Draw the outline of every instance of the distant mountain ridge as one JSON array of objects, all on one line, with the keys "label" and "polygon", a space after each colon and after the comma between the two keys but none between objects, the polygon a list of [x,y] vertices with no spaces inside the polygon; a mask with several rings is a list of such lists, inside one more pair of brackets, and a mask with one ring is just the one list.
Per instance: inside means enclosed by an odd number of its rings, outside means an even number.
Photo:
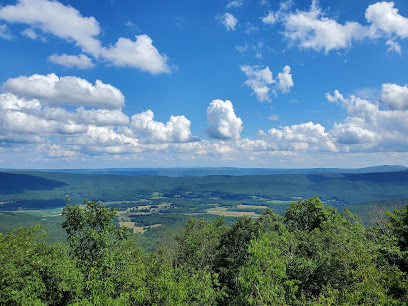
[{"label": "distant mountain ridge", "polygon": [[[274,168],[245,168],[223,167],[173,168],[112,168],[90,169],[31,169],[26,171],[57,172],[89,174],[112,174],[117,175],[140,176],[144,175],[155,176],[180,177],[196,177],[212,175],[229,175],[233,176],[250,175],[292,174],[317,174],[340,173],[350,173],[354,174],[361,173],[374,173],[408,171],[408,168],[400,165],[382,165],[378,166],[359,168],[304,168],[296,169]],[[0,171],[25,171],[21,169],[0,169]]]}]

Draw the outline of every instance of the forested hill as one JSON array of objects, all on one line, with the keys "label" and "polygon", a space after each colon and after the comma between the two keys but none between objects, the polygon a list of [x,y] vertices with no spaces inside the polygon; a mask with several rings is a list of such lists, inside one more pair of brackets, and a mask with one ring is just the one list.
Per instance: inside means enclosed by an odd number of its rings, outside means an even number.
[{"label": "forested hill", "polygon": [[253,197],[262,197],[273,200],[292,200],[298,198],[305,198],[317,195],[324,201],[330,201],[332,205],[345,205],[378,200],[402,198],[408,198],[408,171],[352,174],[348,173],[312,174],[286,174],[247,176],[218,176],[184,177],[139,176],[104,175],[50,172],[42,172],[21,171],[10,173],[1,173],[2,186],[0,190],[0,201],[19,200],[63,200],[67,194],[74,201],[79,202],[86,198],[91,199],[97,198],[102,201],[125,200],[139,199],[148,196],[157,191],[167,198],[172,198],[176,197],[190,199],[217,198],[221,199],[240,200]]},{"label": "forested hill", "polygon": [[[236,176],[247,175],[261,175],[284,174],[310,174],[333,173],[364,173],[387,172],[392,172],[408,170],[406,167],[398,165],[384,165],[380,166],[377,166],[361,168],[302,168],[298,169],[278,168],[244,168],[222,167],[187,168],[115,168],[93,169],[63,169],[33,170],[31,171],[54,172],[76,173],[89,174],[110,174],[136,176],[157,176],[180,177],[190,177],[216,175],[232,175]],[[0,171],[18,171],[20,170],[4,169],[0,169]]]}]

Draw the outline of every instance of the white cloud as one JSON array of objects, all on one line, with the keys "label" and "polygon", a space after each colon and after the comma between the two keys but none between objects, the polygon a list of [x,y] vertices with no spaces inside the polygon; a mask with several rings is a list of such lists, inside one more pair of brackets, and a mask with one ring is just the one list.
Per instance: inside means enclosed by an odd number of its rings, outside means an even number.
[{"label": "white cloud", "polygon": [[396,84],[387,83],[382,85],[381,98],[381,102],[388,108],[392,110],[408,110],[408,86],[400,86]]},{"label": "white cloud", "polygon": [[349,116],[345,119],[343,123],[335,125],[332,131],[333,136],[339,143],[350,144],[343,149],[355,151],[384,151],[388,152],[406,150],[408,146],[408,115],[408,110],[406,106],[405,95],[406,88],[393,84],[384,84],[381,98],[383,105],[390,109],[384,110],[380,110],[378,104],[374,102],[365,100],[352,96],[345,98],[336,90],[333,95],[325,94],[329,102],[340,102],[347,112]]},{"label": "white cloud", "polygon": [[399,54],[401,54],[401,47],[398,42],[397,42],[393,39],[389,39],[388,41],[387,39],[386,45],[390,46],[389,47],[387,51],[387,53],[391,52],[395,52]]},{"label": "white cloud", "polygon": [[[119,38],[115,45],[106,48],[102,46],[100,41],[97,37],[101,34],[101,29],[99,24],[94,17],[83,17],[80,12],[71,6],[66,6],[59,2],[46,0],[18,0],[16,5],[8,5],[0,8],[0,19],[10,23],[22,23],[27,24],[44,32],[61,38],[69,42],[74,42],[83,52],[91,55],[98,60],[105,60],[113,65],[137,68],[153,74],[164,73],[169,73],[171,70],[167,63],[167,57],[160,54],[156,48],[152,45],[152,39],[146,35],[142,35],[136,36],[136,40],[132,41],[126,38]],[[73,58],[65,58],[64,63],[72,62]],[[84,64],[84,58],[80,63]]]},{"label": "white cloud", "polygon": [[[262,70],[261,67],[257,66],[242,65],[240,68],[244,72],[248,79],[244,83],[252,89],[254,94],[256,94],[258,100],[262,102],[265,101],[272,101],[269,94],[272,89],[270,85],[276,83],[276,80],[273,79],[272,73],[268,66]],[[286,65],[281,73],[279,73],[277,79],[278,81],[273,91],[276,95],[276,90],[279,90],[283,93],[288,93],[294,85],[292,74],[290,74],[291,69],[290,66]]]},{"label": "white cloud", "polygon": [[[275,23],[284,19],[287,14],[287,12],[294,4],[293,0],[286,0],[280,2],[280,6],[279,10],[275,12],[269,11],[267,16],[261,18],[263,23],[266,24],[275,24]],[[265,3],[260,3],[263,4]]]},{"label": "white cloud", "polygon": [[373,35],[372,31],[368,28],[356,22],[347,22],[343,25],[336,22],[335,20],[325,17],[318,5],[317,1],[313,1],[310,11],[297,11],[296,13],[288,14],[285,18],[284,22],[285,30],[284,35],[293,42],[297,42],[301,48],[312,49],[318,51],[324,50],[326,54],[332,50],[337,50],[351,47],[353,40],[360,40]]},{"label": "white cloud", "polygon": [[99,24],[94,17],[84,17],[74,8],[70,6],[65,6],[61,3],[56,1],[40,0],[18,0],[16,5],[9,5],[5,6],[0,9],[0,18],[11,23],[25,23],[32,27],[41,29],[45,33],[49,33],[57,36],[69,41],[73,41],[85,51],[94,54],[98,54],[100,49],[100,42],[95,37],[101,33]]},{"label": "white cloud", "polygon": [[2,24],[0,24],[0,38],[7,39],[5,40],[9,40],[13,37],[12,36],[9,32],[9,30],[7,26],[8,25]]},{"label": "white cloud", "polygon": [[267,86],[277,82],[272,78],[272,73],[268,65],[266,68],[262,69],[258,66],[241,65],[240,68],[242,72],[244,72],[248,79],[244,83],[251,88],[256,95],[258,100],[262,102],[265,101],[271,101],[271,97],[270,99],[269,94],[271,88]]},{"label": "white cloud", "polygon": [[274,12],[270,11],[269,11],[267,16],[263,17],[262,18],[262,22],[265,24],[275,24],[278,20],[278,19],[275,14]]},{"label": "white cloud", "polygon": [[236,7],[241,7],[243,5],[244,1],[245,0],[233,0],[229,2],[226,6],[227,8]]},{"label": "white cloud", "polygon": [[165,55],[161,55],[152,43],[152,39],[147,35],[135,35],[136,40],[135,41],[125,38],[119,38],[115,45],[108,48],[103,48],[102,53],[101,53],[104,58],[111,62],[116,66],[125,66],[132,67],[155,74],[166,73],[170,73],[171,70],[167,64],[167,58]]},{"label": "white cloud", "polygon": [[228,31],[233,30],[231,31],[235,31],[238,21],[233,15],[229,13],[225,13],[224,15],[220,16],[218,16],[218,18],[226,28]]},{"label": "white cloud", "polygon": [[213,100],[210,104],[206,111],[207,115],[208,128],[207,132],[209,137],[217,139],[240,139],[240,134],[243,128],[242,124],[242,120],[235,115],[234,109],[231,101],[227,100],[225,102],[221,100]]},{"label": "white cloud", "polygon": [[50,105],[96,106],[104,108],[118,109],[124,106],[124,97],[120,90],[109,84],[105,84],[97,79],[94,86],[86,80],[72,76],[63,77],[59,78],[57,75],[53,74],[41,75],[35,74],[29,77],[21,76],[17,78],[11,78],[3,84],[3,90],[30,99],[39,99],[43,103]]},{"label": "white cloud", "polygon": [[35,31],[31,28],[28,28],[24,30],[20,33],[24,36],[33,40],[36,40],[37,39],[37,35]]},{"label": "white cloud", "polygon": [[313,122],[309,122],[298,125],[286,126],[281,129],[277,129],[273,128],[269,130],[267,136],[263,136],[266,141],[271,143],[275,149],[282,150],[304,151],[308,150],[317,151],[326,151],[337,152],[338,150],[335,144],[331,140],[328,133],[326,132],[324,127],[319,124],[314,124]]},{"label": "white cloud", "polygon": [[283,68],[283,69],[282,73],[279,73],[278,76],[278,82],[276,87],[283,93],[287,93],[291,90],[289,89],[294,86],[294,82],[293,81],[291,73],[290,75],[291,67],[287,65]]},{"label": "white cloud", "polygon": [[374,144],[381,140],[381,136],[374,132],[362,127],[355,121],[353,122],[347,122],[343,124],[335,124],[333,128],[330,132],[330,135],[334,138],[337,143],[348,145],[366,143],[370,144]]},{"label": "white cloud", "polygon": [[378,2],[369,6],[366,11],[365,16],[368,22],[372,23],[372,26],[388,35],[395,35],[404,38],[408,38],[408,19],[398,14],[398,9],[394,8],[395,2]]},{"label": "white cloud", "polygon": [[327,54],[333,50],[349,49],[355,41],[361,41],[365,39],[372,39],[387,38],[386,44],[389,46],[387,53],[393,51],[399,53],[401,52],[401,45],[395,40],[398,38],[408,38],[408,18],[399,14],[399,10],[394,8],[395,2],[378,2],[367,7],[365,14],[365,18],[369,25],[363,25],[357,22],[347,21],[343,24],[327,16],[327,13],[320,8],[318,0],[313,0],[310,8],[307,12],[298,10],[290,13],[289,8],[295,3],[291,0],[281,2],[280,8],[277,12],[269,11],[267,15],[262,18],[263,24],[274,24],[280,22],[284,25],[283,35],[289,39],[291,43],[296,44],[301,48],[319,51],[323,51]]},{"label": "white cloud", "polygon": [[66,160],[70,160],[76,157],[77,155],[78,154],[74,151],[66,150],[61,148],[60,146],[54,144],[49,146],[48,145],[49,149],[47,153],[47,157],[52,158],[61,158]]},{"label": "white cloud", "polygon": [[177,143],[190,142],[200,140],[196,137],[193,137],[190,128],[191,122],[184,116],[171,116],[169,121],[166,124],[153,120],[154,116],[153,111],[149,110],[148,111],[133,115],[131,118],[131,122],[130,129],[136,137],[145,136],[147,142],[154,143]]},{"label": "white cloud", "polygon": [[87,56],[83,54],[78,55],[78,56],[74,55],[70,55],[64,54],[60,55],[56,54],[51,54],[53,55],[49,56],[49,61],[53,63],[61,65],[69,68],[76,67],[80,69],[86,69],[95,67],[95,66],[91,59]]}]

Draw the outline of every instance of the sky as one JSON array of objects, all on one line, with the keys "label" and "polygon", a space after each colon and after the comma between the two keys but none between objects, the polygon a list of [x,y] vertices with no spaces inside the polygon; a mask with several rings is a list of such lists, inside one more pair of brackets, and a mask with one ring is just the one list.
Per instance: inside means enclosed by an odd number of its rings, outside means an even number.
[{"label": "sky", "polygon": [[86,0],[0,0],[0,168],[36,169],[58,168],[213,167],[293,168],[329,167],[353,168],[389,164],[408,165],[408,2],[401,0],[390,2],[355,0],[332,1],[258,0]]}]

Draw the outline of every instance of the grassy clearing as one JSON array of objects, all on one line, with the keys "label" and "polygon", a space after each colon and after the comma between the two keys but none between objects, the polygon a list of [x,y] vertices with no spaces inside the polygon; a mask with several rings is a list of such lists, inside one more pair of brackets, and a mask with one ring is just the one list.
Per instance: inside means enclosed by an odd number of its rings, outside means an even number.
[{"label": "grassy clearing", "polygon": [[206,209],[207,214],[218,215],[218,216],[235,217],[247,216],[254,217],[259,217],[260,215],[254,212],[248,212],[228,211],[228,208],[226,207],[214,207],[216,208],[211,208],[207,210]]},{"label": "grassy clearing", "polygon": [[266,201],[266,203],[275,204],[284,204],[288,205],[292,202],[294,201],[290,201],[274,200],[268,200],[270,201]]},{"label": "grassy clearing", "polygon": [[239,209],[267,209],[268,207],[269,206],[259,205],[255,205],[245,204],[241,204],[236,207]]}]

